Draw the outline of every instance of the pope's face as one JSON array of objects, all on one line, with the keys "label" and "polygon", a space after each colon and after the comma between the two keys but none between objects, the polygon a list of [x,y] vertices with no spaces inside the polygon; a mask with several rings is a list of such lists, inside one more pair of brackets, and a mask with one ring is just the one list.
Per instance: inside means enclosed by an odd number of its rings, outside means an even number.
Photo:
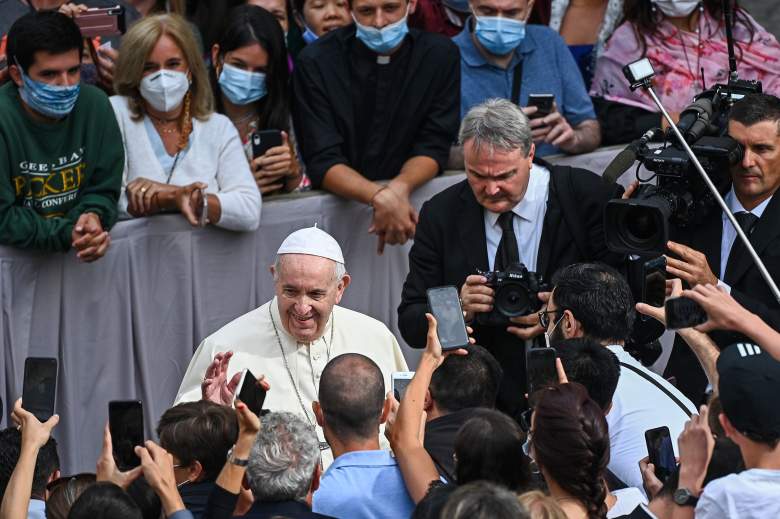
[{"label": "pope's face", "polygon": [[349,281],[348,274],[340,279],[335,279],[335,261],[321,257],[301,254],[286,254],[281,257],[275,277],[275,290],[278,302],[278,307],[285,330],[299,342],[307,343],[319,339],[323,333],[334,305],[338,304]]}]

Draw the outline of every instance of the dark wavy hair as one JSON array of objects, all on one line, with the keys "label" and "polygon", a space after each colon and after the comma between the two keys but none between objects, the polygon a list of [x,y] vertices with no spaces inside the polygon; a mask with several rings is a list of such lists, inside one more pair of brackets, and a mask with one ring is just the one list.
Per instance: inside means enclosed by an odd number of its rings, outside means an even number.
[{"label": "dark wavy hair", "polygon": [[[255,5],[243,5],[230,10],[219,40],[220,58],[224,58],[225,54],[236,49],[256,43],[260,45],[268,54],[268,65],[266,71],[267,94],[258,104],[259,129],[277,129],[289,132],[290,114],[289,73],[284,35],[278,20],[268,11]],[[213,63],[210,76],[213,90],[215,94],[217,110],[224,113],[220,87],[216,73],[217,63]]]},{"label": "dark wavy hair", "polygon": [[[631,22],[638,45],[642,48],[642,57],[646,56],[647,46],[645,38],[649,36],[661,37],[658,27],[658,23],[664,15],[659,9],[653,10],[653,3],[649,0],[624,0],[623,21]],[[754,32],[746,15],[746,11],[740,7],[738,0],[732,0],[732,28],[739,24],[744,25],[750,32],[750,43],[752,43]],[[722,0],[701,0],[702,5],[709,15],[720,21],[723,17],[723,11]],[[741,50],[739,42],[735,42],[737,51],[741,58]],[[689,20],[697,13],[696,8],[689,16]]]},{"label": "dark wavy hair", "polygon": [[516,422],[501,412],[487,409],[479,409],[459,430],[455,439],[454,449],[456,460],[456,478],[459,486],[479,479],[499,484],[518,493],[529,489],[531,480],[528,458],[523,453],[524,436]]},{"label": "dark wavy hair", "polygon": [[609,460],[609,438],[608,427],[602,410],[588,395],[587,390],[579,383],[567,383],[540,391],[535,409],[531,443],[533,457],[547,478],[553,479],[562,489],[581,501],[586,508],[589,519],[605,519],[607,511],[605,501],[607,490],[604,477]]}]

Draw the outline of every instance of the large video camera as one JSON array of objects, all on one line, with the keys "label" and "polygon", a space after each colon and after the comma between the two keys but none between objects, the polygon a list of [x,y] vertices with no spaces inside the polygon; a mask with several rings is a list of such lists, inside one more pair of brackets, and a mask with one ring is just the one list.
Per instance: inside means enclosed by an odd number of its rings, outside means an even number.
[{"label": "large video camera", "polygon": [[538,297],[538,293],[547,289],[540,276],[528,270],[524,264],[518,263],[509,266],[505,271],[477,272],[487,278],[487,284],[493,288],[495,292],[493,310],[488,313],[481,313],[476,315],[476,323],[485,326],[505,326],[509,324],[509,318],[526,315],[540,309],[542,304]]},{"label": "large video camera", "polygon": [[[699,224],[718,203],[697,171],[680,143],[668,131],[663,147],[653,149],[645,141],[636,146],[636,160],[655,175],[649,178],[641,179],[637,169],[637,179],[644,183],[655,178],[656,185],[643,183],[633,198],[610,200],[605,211],[605,224],[607,244],[611,250],[622,253],[662,254],[670,237],[670,227],[682,229]],[[728,113],[735,102],[750,93],[761,93],[761,82],[736,79],[725,85],[720,84],[696,96],[694,102],[681,113],[677,126],[708,175],[723,196],[731,185],[730,168],[742,160],[744,151],[739,143],[727,135]],[[633,77],[633,64],[626,67],[627,78],[633,82],[648,79]]]},{"label": "large video camera", "polygon": [[[663,254],[670,234],[670,227],[682,229],[699,224],[718,202],[670,127],[666,134],[662,148],[651,148],[647,143],[657,130],[653,130],[631,145],[614,160],[617,171],[604,172],[606,177],[613,181],[633,164],[635,159],[654,175],[642,180],[637,166],[637,178],[641,183],[656,179],[656,185],[642,184],[633,199],[609,201],[605,211],[605,227],[608,247],[615,252],[633,254]],[[681,112],[677,127],[718,192],[723,196],[730,187],[730,168],[742,160],[744,152],[740,144],[728,136],[728,115],[734,103],[749,94],[762,92],[761,82],[742,80],[738,77],[732,30],[734,13],[730,0],[723,0],[723,10],[728,51],[730,76],[727,84],[718,84],[694,97],[694,102]],[[649,89],[654,72],[648,58],[624,66],[623,71],[633,90],[642,87]]]}]

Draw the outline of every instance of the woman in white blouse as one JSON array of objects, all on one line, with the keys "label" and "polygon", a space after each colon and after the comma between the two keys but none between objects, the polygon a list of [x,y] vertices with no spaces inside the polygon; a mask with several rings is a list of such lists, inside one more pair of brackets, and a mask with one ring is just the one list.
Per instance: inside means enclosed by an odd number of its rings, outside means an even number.
[{"label": "woman in white blouse", "polygon": [[114,87],[117,95],[110,98],[123,136],[126,155],[122,195],[120,199],[120,214],[127,218],[146,216],[164,212],[180,212],[193,226],[206,222],[231,230],[244,231],[256,229],[260,221],[261,198],[246,160],[237,131],[229,119],[213,112],[213,99],[205,66],[200,56],[195,39],[188,24],[177,15],[166,14],[146,17],[134,25],[124,37],[114,77]]}]

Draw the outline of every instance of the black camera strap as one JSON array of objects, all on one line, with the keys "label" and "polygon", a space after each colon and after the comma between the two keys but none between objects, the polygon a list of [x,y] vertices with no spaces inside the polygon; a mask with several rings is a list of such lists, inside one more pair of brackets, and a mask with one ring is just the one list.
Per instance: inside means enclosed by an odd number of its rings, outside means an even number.
[{"label": "black camera strap", "polygon": [[511,97],[511,101],[515,104],[519,106],[520,92],[522,80],[523,68],[523,62],[522,60],[514,67],[512,86]]},{"label": "black camera strap", "polygon": [[682,401],[652,377],[636,367],[623,362],[619,362],[620,366],[629,369],[654,385],[659,389],[674,402],[678,405],[689,418],[692,416],[692,412],[682,403]]}]

